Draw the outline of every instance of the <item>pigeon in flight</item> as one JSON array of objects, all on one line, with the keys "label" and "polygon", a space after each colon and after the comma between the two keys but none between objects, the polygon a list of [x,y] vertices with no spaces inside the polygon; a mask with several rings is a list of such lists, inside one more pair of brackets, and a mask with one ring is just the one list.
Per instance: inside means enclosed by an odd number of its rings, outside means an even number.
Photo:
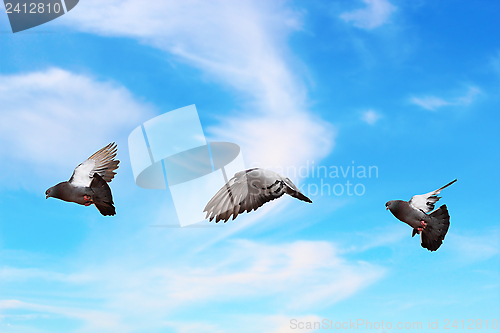
[{"label": "pigeon in flight", "polygon": [[386,203],[386,209],[390,210],[395,217],[413,227],[412,238],[416,234],[421,234],[421,246],[431,251],[435,251],[441,246],[449,227],[449,221],[450,217],[446,205],[443,205],[428,215],[428,213],[434,210],[435,204],[441,197],[436,196],[444,189],[457,181],[456,179],[446,185],[434,191],[425,194],[413,196],[409,202],[398,200],[391,200]]},{"label": "pigeon in flight", "polygon": [[240,213],[256,210],[265,203],[280,197],[285,193],[305,202],[312,203],[310,199],[300,192],[290,179],[282,176],[272,171],[260,168],[254,168],[238,172],[219,190],[207,204],[204,210],[207,219],[211,221],[216,217],[216,223],[223,219],[225,224],[233,214],[233,221]]},{"label": "pigeon in flight", "polygon": [[76,167],[69,181],[62,182],[50,188],[45,192],[46,198],[53,197],[64,201],[71,202],[87,206],[94,204],[103,216],[116,215],[111,190],[107,183],[111,181],[116,173],[113,171],[118,168],[119,160],[113,160],[117,152],[117,147],[115,143],[110,143],[105,147],[96,152],[85,161]]}]

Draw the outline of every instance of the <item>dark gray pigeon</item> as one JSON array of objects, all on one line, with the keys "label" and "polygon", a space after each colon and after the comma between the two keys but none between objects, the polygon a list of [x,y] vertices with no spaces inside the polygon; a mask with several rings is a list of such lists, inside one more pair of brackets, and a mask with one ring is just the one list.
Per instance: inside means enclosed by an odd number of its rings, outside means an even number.
[{"label": "dark gray pigeon", "polygon": [[110,143],[105,147],[96,152],[85,161],[76,167],[69,181],[62,182],[50,188],[45,192],[46,198],[53,197],[64,201],[71,202],[87,206],[94,204],[103,216],[115,215],[116,213],[112,197],[111,190],[107,183],[111,181],[116,173],[113,171],[118,168],[119,160],[113,160],[117,152],[117,147],[115,143]]},{"label": "dark gray pigeon", "polygon": [[441,197],[437,196],[442,190],[457,181],[456,179],[446,185],[434,191],[425,194],[413,196],[409,202],[398,200],[391,200],[386,203],[386,209],[389,209],[395,217],[413,227],[412,238],[416,234],[421,234],[421,246],[431,251],[435,251],[441,246],[450,225],[449,219],[450,219],[446,205],[443,205],[428,215],[428,213],[434,210],[435,204]]},{"label": "dark gray pigeon", "polygon": [[260,168],[254,168],[236,173],[213,197],[206,205],[204,212],[207,212],[206,217],[211,221],[216,217],[216,223],[223,219],[226,223],[233,214],[233,221],[240,213],[256,210],[265,203],[280,197],[285,193],[305,202],[312,203],[310,199],[300,192],[290,179],[282,176],[272,171]]}]

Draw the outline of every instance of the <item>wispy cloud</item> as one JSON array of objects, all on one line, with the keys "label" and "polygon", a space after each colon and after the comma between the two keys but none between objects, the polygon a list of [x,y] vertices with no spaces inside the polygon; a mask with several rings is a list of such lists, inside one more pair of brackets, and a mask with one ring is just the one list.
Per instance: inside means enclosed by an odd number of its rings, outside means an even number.
[{"label": "wispy cloud", "polygon": [[382,117],[382,115],[371,109],[370,110],[364,111],[361,116],[361,120],[365,122],[370,125],[375,125],[375,123]]},{"label": "wispy cloud", "polygon": [[416,104],[426,109],[430,110],[434,110],[438,108],[443,106],[450,105],[450,102],[444,100],[440,98],[431,96],[427,96],[425,97],[420,98],[414,97],[412,97],[410,101],[414,104]]},{"label": "wispy cloud", "polygon": [[[107,332],[116,332],[118,331],[127,332],[127,329],[119,323],[120,319],[119,315],[94,310],[90,310],[83,308],[72,308],[33,303],[16,300],[0,300],[0,309],[3,313],[7,310],[28,311],[35,311],[37,315],[25,318],[25,321],[31,319],[35,319],[44,315],[45,314],[61,316],[70,319],[75,319],[83,321],[85,323],[84,332],[104,332],[110,330]],[[22,332],[27,332],[31,329],[27,327],[27,330],[22,330]],[[15,332],[19,332],[16,328]]]},{"label": "wispy cloud", "polygon": [[500,228],[495,228],[487,234],[479,235],[475,234],[475,235],[454,234],[450,237],[450,246],[455,252],[459,261],[467,263],[486,260],[494,256],[498,256],[500,253]]},{"label": "wispy cloud", "polygon": [[236,91],[242,101],[240,109],[220,120],[220,124],[210,128],[209,132],[215,140],[229,140],[243,146],[243,154],[247,162],[268,165],[301,165],[307,160],[320,159],[328,154],[333,146],[335,131],[331,125],[311,114],[307,107],[307,91],[301,79],[290,67],[289,63],[292,56],[287,45],[287,38],[293,32],[301,29],[301,13],[288,8],[285,2],[240,1],[236,2],[218,1],[158,1],[146,6],[139,2],[131,0],[108,2],[90,0],[79,4],[79,11],[75,12],[70,20],[61,19],[57,21],[83,31],[108,36],[123,36],[133,38],[171,54],[179,61],[200,69],[213,81]]},{"label": "wispy cloud", "polygon": [[385,227],[380,227],[367,231],[357,231],[345,237],[345,244],[342,251],[349,252],[362,252],[383,247],[389,247],[399,243],[403,240],[407,238],[409,234],[407,229],[403,226],[391,226]]},{"label": "wispy cloud", "polygon": [[477,97],[481,92],[478,88],[474,87],[470,87],[465,95],[453,98],[448,99],[448,100],[441,98],[433,96],[416,97],[412,97],[410,100],[411,103],[418,105],[428,110],[433,111],[441,107],[446,106],[467,106],[471,104]]},{"label": "wispy cloud", "polygon": [[[76,276],[93,276],[92,282],[69,274],[65,280],[62,275],[49,272],[34,274],[32,270],[25,270],[26,276],[22,276],[23,270],[16,270],[15,279],[53,279],[60,284],[66,295],[71,296],[78,304],[68,304],[68,309],[64,310],[48,301],[43,301],[43,305],[14,300],[5,300],[0,303],[1,308],[35,309],[42,314],[53,313],[72,318],[76,316],[85,321],[84,332],[107,326],[109,330],[125,332],[140,329],[158,329],[171,319],[171,314],[175,312],[179,316],[217,301],[219,308],[243,301],[262,300],[266,303],[274,304],[283,311],[290,313],[301,313],[326,307],[359,292],[382,277],[385,269],[362,262],[349,262],[340,256],[334,244],[322,241],[300,241],[274,245],[243,240],[227,242],[211,249],[210,254],[200,253],[193,256],[169,257],[166,265],[157,265],[139,268],[133,263],[115,258],[99,267],[87,268]],[[87,301],[94,299],[93,311],[78,308],[79,300],[87,285],[90,291],[84,294]],[[281,333],[284,328],[274,324],[267,327],[261,327],[259,331],[268,332],[274,330]],[[4,268],[1,275],[13,277],[11,269]],[[67,295],[72,286],[78,286],[74,295]],[[14,279],[6,279],[6,283],[15,283]]]},{"label": "wispy cloud", "polygon": [[397,8],[390,3],[389,1],[385,0],[363,0],[367,7],[350,12],[341,13],[340,18],[349,23],[351,23],[355,26],[359,28],[366,29],[370,30],[381,26],[386,23],[389,19],[392,13],[396,11]]},{"label": "wispy cloud", "polygon": [[490,65],[494,72],[500,76],[500,50],[490,58]]},{"label": "wispy cloud", "polygon": [[138,124],[140,120],[153,114],[152,107],[135,99],[133,95],[125,88],[116,83],[96,80],[90,77],[56,68],[52,68],[44,71],[10,75],[0,75],[0,141],[7,143],[0,146],[0,165],[10,169],[13,160],[18,162],[38,166],[30,172],[39,172],[44,168],[50,168],[51,172],[64,167],[67,173],[96,149],[126,134]]}]

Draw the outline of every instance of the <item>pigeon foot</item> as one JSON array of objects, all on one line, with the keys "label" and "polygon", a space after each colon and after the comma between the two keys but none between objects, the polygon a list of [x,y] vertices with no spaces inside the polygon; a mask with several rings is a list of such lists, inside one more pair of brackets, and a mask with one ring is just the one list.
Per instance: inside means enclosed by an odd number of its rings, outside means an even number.
[{"label": "pigeon foot", "polygon": [[421,225],[425,228],[427,225],[427,223],[423,221],[421,221]]},{"label": "pigeon foot", "polygon": [[84,195],[83,197],[85,201],[90,201],[91,200],[91,196],[87,195]]},{"label": "pigeon foot", "polygon": [[89,206],[93,204],[93,202],[87,202],[83,205],[88,206]]},{"label": "pigeon foot", "polygon": [[417,228],[418,231],[421,232],[425,229],[423,228]]}]

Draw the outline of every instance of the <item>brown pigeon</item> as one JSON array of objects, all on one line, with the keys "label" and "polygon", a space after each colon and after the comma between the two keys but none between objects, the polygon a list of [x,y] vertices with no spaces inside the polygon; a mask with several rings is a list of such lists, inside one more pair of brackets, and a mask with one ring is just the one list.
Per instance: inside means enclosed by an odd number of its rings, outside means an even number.
[{"label": "brown pigeon", "polygon": [[386,209],[390,210],[395,217],[411,226],[413,229],[412,237],[416,234],[421,234],[421,246],[431,251],[435,251],[441,246],[450,225],[449,219],[450,219],[446,205],[443,205],[428,215],[428,213],[434,210],[435,204],[441,197],[436,196],[445,188],[457,181],[456,179],[446,185],[434,191],[425,194],[413,196],[409,202],[398,200],[391,200],[386,203]]},{"label": "brown pigeon", "polygon": [[102,215],[107,216],[117,214],[113,205],[111,190],[107,183],[111,181],[116,173],[113,171],[118,168],[119,160],[113,160],[117,152],[117,147],[115,143],[110,143],[105,147],[96,152],[85,161],[76,167],[69,181],[62,182],[50,188],[45,192],[46,198],[53,197],[64,201],[71,202],[87,206],[94,204]]}]

